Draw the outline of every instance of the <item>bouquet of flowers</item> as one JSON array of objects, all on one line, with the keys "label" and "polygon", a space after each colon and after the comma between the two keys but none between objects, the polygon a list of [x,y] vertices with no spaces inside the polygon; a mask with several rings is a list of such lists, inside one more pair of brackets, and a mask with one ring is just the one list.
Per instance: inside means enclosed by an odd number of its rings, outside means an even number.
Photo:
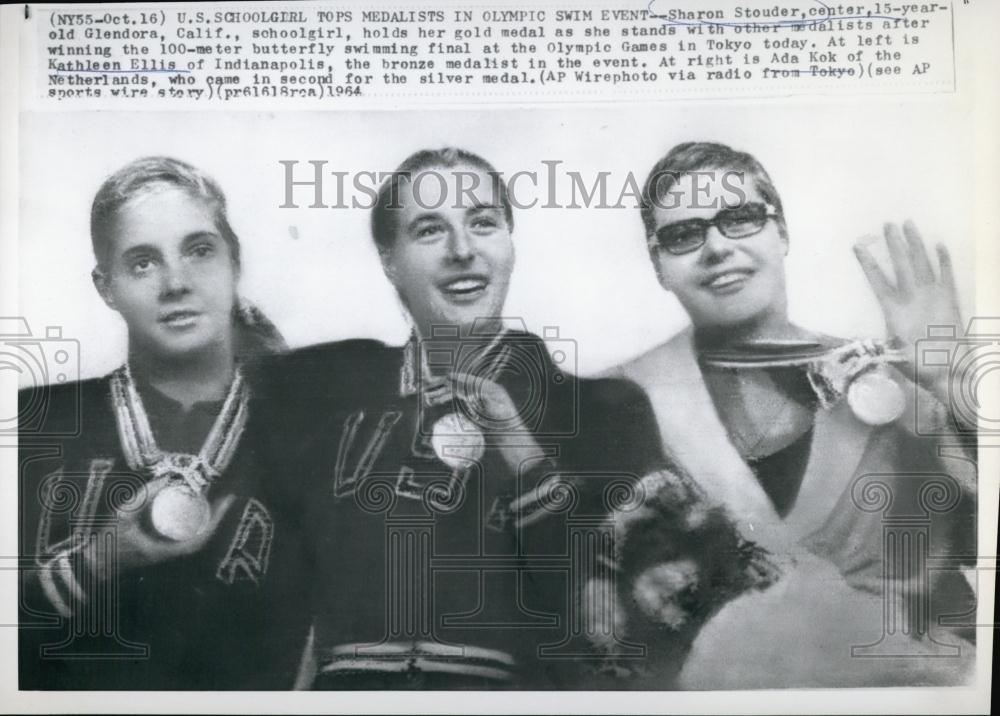
[{"label": "bouquet of flowers", "polygon": [[700,626],[729,601],[748,590],[765,590],[781,576],[781,571],[766,551],[743,537],[721,506],[714,505],[691,479],[675,472],[663,470],[646,475],[639,483],[633,497],[610,512],[614,525],[613,562],[605,575],[589,580],[580,599],[593,646],[604,658],[598,671],[616,688],[669,688]]}]

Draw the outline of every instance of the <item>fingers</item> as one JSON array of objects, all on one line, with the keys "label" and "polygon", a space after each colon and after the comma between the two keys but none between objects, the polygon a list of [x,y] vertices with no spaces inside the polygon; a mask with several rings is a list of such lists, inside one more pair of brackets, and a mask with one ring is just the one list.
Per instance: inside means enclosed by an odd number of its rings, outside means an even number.
[{"label": "fingers", "polygon": [[909,250],[897,225],[887,222],[884,226],[884,233],[886,241],[896,278],[896,288],[904,298],[912,295],[915,284],[915,279]]},{"label": "fingers", "polygon": [[863,243],[864,239],[853,246],[856,257],[876,295],[880,300],[891,296],[895,291],[894,287],[881,269],[867,245]]},{"label": "fingers", "polygon": [[118,569],[128,569],[156,564],[192,554],[201,550],[216,532],[225,516],[237,500],[235,495],[229,494],[211,503],[209,519],[201,530],[192,538],[181,541],[174,541],[156,533],[144,524],[140,516],[153,498],[171,481],[167,478],[150,481],[131,502],[132,512],[119,511],[120,521],[116,533],[119,556]]},{"label": "fingers", "polygon": [[215,532],[228,511],[236,501],[236,495],[229,494],[213,503],[210,521],[201,534],[210,535]]},{"label": "fingers", "polygon": [[457,396],[479,412],[484,412],[492,417],[499,417],[495,413],[503,414],[508,412],[506,408],[510,400],[504,388],[492,380],[471,374],[465,373],[454,373],[453,378]]},{"label": "fingers", "polygon": [[483,381],[475,376],[465,373],[456,373],[452,375],[454,396],[465,407],[458,411],[467,416],[472,415],[481,417],[490,415],[491,410],[485,395]]},{"label": "fingers", "polygon": [[451,376],[455,393],[460,399],[467,401],[481,399],[478,394],[482,392],[482,384],[484,380],[474,375],[463,372],[455,372]]},{"label": "fingers", "polygon": [[209,521],[199,533],[190,539],[176,544],[177,552],[181,554],[190,554],[201,549],[215,533],[227,513],[237,499],[235,495],[229,494],[215,502],[211,508],[211,516]]},{"label": "fingers", "polygon": [[509,434],[529,432],[523,422],[519,411],[505,388],[493,380],[465,373],[455,373],[453,377],[456,396],[465,403],[468,410],[467,415],[477,427],[489,433]]},{"label": "fingers", "polygon": [[[855,254],[875,292],[879,297],[897,294],[904,298],[911,296],[918,286],[936,284],[933,266],[923,240],[915,224],[908,220],[900,227],[891,223],[884,224],[884,234],[896,280],[894,284],[877,263],[867,246],[873,239],[862,239],[854,245]],[[942,273],[942,283],[954,291],[954,279],[951,269],[950,258],[943,246],[937,245],[937,251]],[[948,275],[946,280],[944,274],[947,266]]]},{"label": "fingers", "polygon": [[945,246],[939,243],[935,246],[939,265],[942,285],[948,289],[951,295],[957,297],[957,292],[953,266],[950,254]]},{"label": "fingers", "polygon": [[951,302],[957,324],[961,324],[961,319],[959,303],[953,265],[948,249],[944,245],[939,243],[935,247],[940,269],[941,283]]},{"label": "fingers", "polygon": [[903,225],[903,232],[906,239],[907,247],[910,259],[910,263],[916,283],[921,284],[931,284],[935,282],[935,278],[931,263],[923,241],[913,221],[907,220]]}]

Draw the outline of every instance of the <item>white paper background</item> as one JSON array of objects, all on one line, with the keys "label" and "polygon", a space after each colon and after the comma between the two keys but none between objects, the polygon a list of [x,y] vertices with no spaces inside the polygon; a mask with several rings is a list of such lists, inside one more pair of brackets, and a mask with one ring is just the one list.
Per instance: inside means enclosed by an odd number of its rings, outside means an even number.
[{"label": "white paper background", "polygon": [[[788,268],[793,318],[840,336],[879,333],[882,318],[848,247],[857,236],[878,231],[883,220],[915,219],[929,240],[944,240],[953,250],[965,314],[1000,315],[995,269],[1000,262],[997,198],[1000,187],[1000,146],[997,77],[1000,6],[987,0],[955,2],[956,93],[831,99],[787,93],[769,100],[549,105],[549,110],[522,108],[390,113],[256,114],[218,111],[153,113],[25,113],[17,98],[35,95],[22,51],[34,37],[19,5],[0,9],[0,315],[28,317],[37,333],[54,324],[81,343],[82,375],[102,374],[122,358],[124,331],[120,321],[100,303],[89,282],[88,205],[104,176],[138,155],[172,153],[212,172],[229,195],[232,222],[244,241],[246,294],[259,301],[295,345],[361,334],[398,341],[406,330],[370,245],[365,212],[341,210],[278,210],[283,197],[279,159],[327,159],[335,169],[391,169],[413,149],[449,143],[480,152],[505,172],[540,168],[541,159],[562,159],[569,169],[643,173],[676,141],[712,138],[754,152],[769,169],[785,201],[792,242]],[[16,690],[16,570],[16,450],[0,449],[4,477],[0,484],[0,578],[0,711],[221,712],[616,712],[749,713],[912,712],[988,712],[990,660],[980,659],[978,688],[755,692],[724,694],[561,693],[461,694],[406,693],[296,694],[35,694]],[[531,329],[557,324],[565,337],[578,340],[582,371],[590,373],[662,341],[684,321],[680,310],[655,282],[644,252],[638,211],[533,210],[517,215],[518,264],[507,313],[522,313]],[[984,449],[981,456],[980,554],[996,555],[997,450]],[[2,415],[15,415],[16,377],[2,371]],[[980,598],[980,622],[992,621],[993,594]],[[979,630],[980,654],[992,652],[993,628]],[[989,561],[980,573],[984,583],[995,576]],[[299,227],[299,241],[289,239],[288,225]]]}]

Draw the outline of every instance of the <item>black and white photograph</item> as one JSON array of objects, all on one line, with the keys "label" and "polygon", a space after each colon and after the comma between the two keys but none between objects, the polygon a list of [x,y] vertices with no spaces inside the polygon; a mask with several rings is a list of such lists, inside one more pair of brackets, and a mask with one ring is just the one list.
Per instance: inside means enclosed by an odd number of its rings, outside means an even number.
[{"label": "black and white photograph", "polygon": [[[16,177],[14,228],[16,283],[1,312],[5,534],[4,655],[13,710],[141,710],[536,711],[860,712],[989,710],[997,511],[995,416],[1000,311],[995,292],[997,139],[980,121],[997,113],[995,85],[975,103],[958,80],[952,93],[659,99],[415,103],[283,108],[76,106],[25,100],[16,116],[17,162],[4,158],[4,177]],[[76,67],[74,76],[143,78],[164,85],[166,71]],[[423,27],[436,10],[385,20]],[[913,12],[875,7],[865,17]],[[863,17],[848,7],[839,23]]]}]

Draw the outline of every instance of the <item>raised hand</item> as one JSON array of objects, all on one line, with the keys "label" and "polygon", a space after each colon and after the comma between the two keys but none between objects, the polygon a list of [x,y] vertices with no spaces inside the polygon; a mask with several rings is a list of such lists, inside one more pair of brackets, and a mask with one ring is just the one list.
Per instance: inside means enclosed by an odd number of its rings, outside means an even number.
[{"label": "raised hand", "polygon": [[927,327],[933,325],[953,325],[958,333],[961,322],[952,264],[948,250],[940,243],[936,247],[941,277],[936,276],[921,236],[913,223],[907,220],[901,230],[896,224],[886,223],[884,233],[896,280],[890,280],[879,266],[868,247],[869,241],[863,240],[854,245],[855,254],[882,308],[889,337],[902,343],[904,349],[909,353],[917,341],[927,336]]}]

